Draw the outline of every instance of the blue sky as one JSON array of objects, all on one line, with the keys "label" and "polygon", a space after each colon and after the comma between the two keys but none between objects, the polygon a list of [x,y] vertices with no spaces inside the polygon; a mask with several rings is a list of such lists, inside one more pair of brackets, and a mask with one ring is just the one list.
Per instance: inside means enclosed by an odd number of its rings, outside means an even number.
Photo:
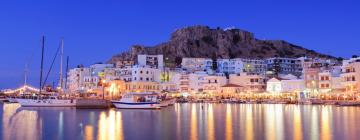
[{"label": "blue sky", "polygon": [[[270,0],[264,1],[256,0],[252,1],[200,0],[177,0],[173,1],[139,0],[124,1],[96,0],[72,0],[50,1],[40,0],[30,1],[2,0],[0,4],[0,46],[1,50],[0,61],[0,88],[13,88],[22,84],[23,78],[24,64],[29,63],[30,84],[37,86],[39,77],[40,41],[42,35],[46,35],[46,51],[45,70],[46,72],[61,37],[65,38],[65,54],[70,56],[70,66],[74,67],[79,64],[89,65],[98,62],[103,62],[107,60],[113,55],[128,49],[132,44],[154,45],[169,39],[171,32],[178,28],[193,25],[207,25],[211,27],[227,27],[232,26],[253,32],[258,39],[282,39],[298,45],[324,53],[347,58],[354,54],[360,55],[360,7],[360,3],[355,1],[318,1],[304,0],[300,1]],[[58,67],[53,71],[49,82],[57,79]]]}]

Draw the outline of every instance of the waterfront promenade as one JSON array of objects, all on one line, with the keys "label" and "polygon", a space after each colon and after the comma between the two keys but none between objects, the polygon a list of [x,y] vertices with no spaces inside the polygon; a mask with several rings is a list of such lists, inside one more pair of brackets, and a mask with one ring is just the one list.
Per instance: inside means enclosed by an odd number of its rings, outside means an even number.
[{"label": "waterfront promenade", "polygon": [[0,103],[0,115],[2,119],[0,129],[0,139],[6,140],[29,139],[83,139],[87,140],[104,139],[114,139],[118,140],[127,139],[171,139],[178,140],[187,139],[196,140],[207,139],[211,140],[220,139],[234,140],[239,139],[321,139],[327,140],[334,139],[355,139],[359,137],[360,125],[360,107],[343,107],[331,105],[300,105],[278,104],[237,104],[215,103],[178,103],[173,106],[157,110],[137,110],[107,109],[87,109],[65,108],[24,108],[16,104]]}]

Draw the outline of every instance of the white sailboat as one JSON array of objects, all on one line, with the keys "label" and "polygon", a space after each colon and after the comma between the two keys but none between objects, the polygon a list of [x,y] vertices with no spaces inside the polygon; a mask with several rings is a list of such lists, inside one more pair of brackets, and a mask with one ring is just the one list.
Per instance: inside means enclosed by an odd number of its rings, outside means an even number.
[{"label": "white sailboat", "polygon": [[[28,98],[18,98],[16,99],[22,107],[75,107],[76,105],[76,100],[74,99],[64,98],[60,98],[60,96],[43,96],[42,89],[43,86],[42,81],[43,62],[44,50],[44,42],[45,38],[43,36],[42,45],[42,57],[41,61],[40,78],[40,90],[38,95],[36,96],[32,96]],[[62,71],[61,69],[60,72],[60,86],[62,86]],[[61,54],[62,56],[63,54],[63,39],[61,42]],[[60,68],[62,69],[62,64],[59,65],[61,65]],[[61,88],[63,87],[60,87],[59,91],[61,91]],[[63,58],[61,55],[61,58],[62,60]],[[63,62],[61,59],[61,64]]]},{"label": "white sailboat", "polygon": [[50,96],[48,97],[39,97],[31,99],[27,98],[28,99],[17,98],[17,102],[19,102],[20,103],[22,107],[75,107],[76,105],[76,100],[74,99],[59,99],[59,97],[57,96]]}]

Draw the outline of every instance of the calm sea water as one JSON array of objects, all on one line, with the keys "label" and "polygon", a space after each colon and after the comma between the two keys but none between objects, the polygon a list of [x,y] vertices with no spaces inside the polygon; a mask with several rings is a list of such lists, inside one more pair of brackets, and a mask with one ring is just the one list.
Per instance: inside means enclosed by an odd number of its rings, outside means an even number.
[{"label": "calm sea water", "polygon": [[100,139],[103,140],[130,140],[135,139],[174,140],[201,140],[205,139],[214,140],[232,140],[243,139],[247,140],[258,139],[293,139],[297,140],[304,139],[322,140],[335,139],[341,140],[350,139],[360,139],[360,107],[315,106],[306,105],[246,104],[192,104],[179,104],[159,110],[131,110],[111,109],[105,110],[62,108],[25,108],[21,107],[17,104],[0,104],[1,127],[0,128],[0,139],[7,140],[24,140],[28,139],[65,140],[81,139],[92,140]]}]

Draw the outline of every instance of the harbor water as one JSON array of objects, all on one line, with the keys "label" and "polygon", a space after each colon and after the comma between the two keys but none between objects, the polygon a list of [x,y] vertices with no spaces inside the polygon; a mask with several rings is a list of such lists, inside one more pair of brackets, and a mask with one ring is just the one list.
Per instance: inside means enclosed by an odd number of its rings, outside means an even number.
[{"label": "harbor water", "polygon": [[0,103],[0,139],[5,140],[36,140],[40,139],[49,140],[71,140],[76,139],[83,140],[133,140],[137,139],[158,140],[202,140],[206,139],[211,140],[237,140],[241,139],[248,140],[256,139],[260,140],[267,139],[276,140],[280,139],[293,140],[309,139],[310,140],[337,140],[360,139],[360,107],[343,107],[328,105],[296,105],[274,104],[226,104],[190,103],[178,104],[158,110],[136,110],[114,109],[81,109],[56,107],[52,108],[24,108],[17,104]]}]

